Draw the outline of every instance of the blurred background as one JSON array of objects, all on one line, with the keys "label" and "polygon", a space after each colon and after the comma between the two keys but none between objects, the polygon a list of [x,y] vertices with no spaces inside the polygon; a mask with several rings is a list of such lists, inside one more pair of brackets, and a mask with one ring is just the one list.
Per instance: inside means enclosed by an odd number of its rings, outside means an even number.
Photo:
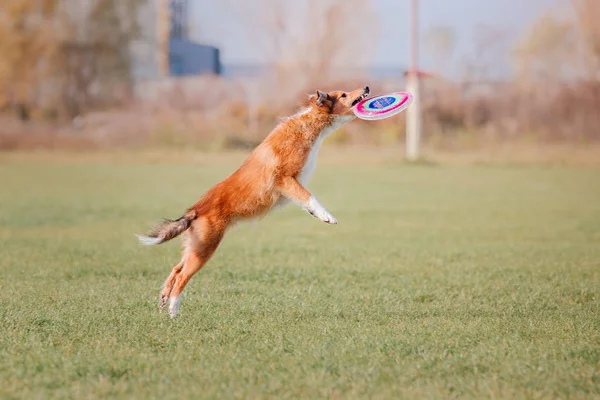
[{"label": "blurred background", "polygon": [[[0,150],[186,148],[215,151],[252,148],[276,125],[278,118],[293,112],[301,98],[317,89],[350,90],[368,84],[374,94],[407,89],[407,78],[419,77],[421,121],[419,155],[484,151],[490,158],[501,148],[525,149],[526,157],[550,147],[562,157],[580,147],[593,162],[600,134],[600,3],[596,0],[452,0],[254,0],[3,0],[0,9]],[[350,123],[326,142],[328,146],[395,148],[403,155],[408,113],[383,121]]]}]

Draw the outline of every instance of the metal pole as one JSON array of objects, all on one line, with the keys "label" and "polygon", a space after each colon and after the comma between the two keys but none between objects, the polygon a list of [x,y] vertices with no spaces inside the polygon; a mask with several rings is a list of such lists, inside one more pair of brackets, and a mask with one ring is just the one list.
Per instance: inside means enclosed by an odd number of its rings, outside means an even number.
[{"label": "metal pole", "polygon": [[406,159],[413,162],[419,158],[419,154],[421,131],[420,84],[418,69],[418,60],[419,52],[418,48],[419,40],[418,9],[418,0],[410,0],[410,68],[407,75],[407,90],[413,94],[414,98],[413,104],[407,109],[406,128]]}]

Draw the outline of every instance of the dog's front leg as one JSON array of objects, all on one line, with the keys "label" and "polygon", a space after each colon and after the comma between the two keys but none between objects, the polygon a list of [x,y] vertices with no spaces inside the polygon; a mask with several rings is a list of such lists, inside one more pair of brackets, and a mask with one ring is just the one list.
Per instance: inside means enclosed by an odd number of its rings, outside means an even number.
[{"label": "dog's front leg", "polygon": [[328,224],[337,224],[337,221],[334,216],[321,205],[317,199],[293,177],[286,177],[279,182],[276,187],[281,194],[301,207],[313,216]]}]

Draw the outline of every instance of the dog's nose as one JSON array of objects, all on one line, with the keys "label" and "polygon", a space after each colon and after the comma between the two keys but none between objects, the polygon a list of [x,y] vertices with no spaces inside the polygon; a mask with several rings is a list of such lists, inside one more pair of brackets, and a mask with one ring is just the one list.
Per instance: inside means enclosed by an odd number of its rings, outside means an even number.
[{"label": "dog's nose", "polygon": [[366,93],[369,93],[370,91],[369,87],[367,86],[366,85],[364,89]]}]

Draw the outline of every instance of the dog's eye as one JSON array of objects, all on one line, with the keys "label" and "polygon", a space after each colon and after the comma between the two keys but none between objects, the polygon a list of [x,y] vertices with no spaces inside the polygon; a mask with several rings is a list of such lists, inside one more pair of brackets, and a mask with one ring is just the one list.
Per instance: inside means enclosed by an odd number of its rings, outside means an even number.
[{"label": "dog's eye", "polygon": [[341,95],[341,98],[344,98],[348,96],[344,93],[344,94]]}]

